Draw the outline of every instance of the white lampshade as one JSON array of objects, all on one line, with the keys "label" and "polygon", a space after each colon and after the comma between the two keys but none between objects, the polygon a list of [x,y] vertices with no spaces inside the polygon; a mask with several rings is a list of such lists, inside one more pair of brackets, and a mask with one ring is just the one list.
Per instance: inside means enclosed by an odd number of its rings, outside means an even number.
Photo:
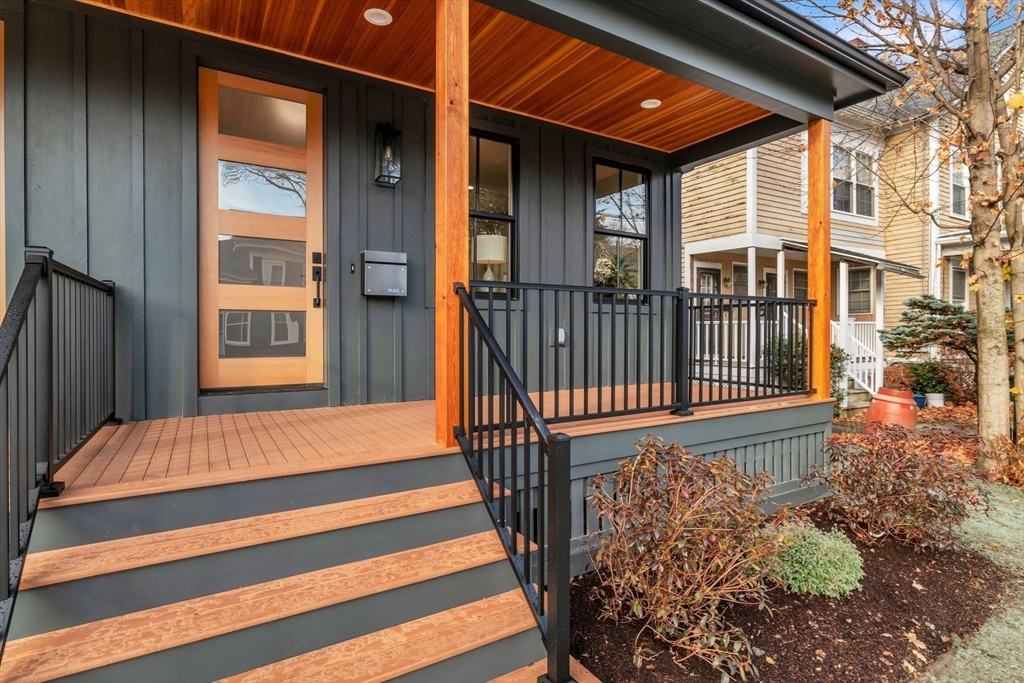
[{"label": "white lampshade", "polygon": [[480,235],[476,237],[476,263],[491,264],[503,263],[507,262],[506,249],[507,238],[502,235]]}]

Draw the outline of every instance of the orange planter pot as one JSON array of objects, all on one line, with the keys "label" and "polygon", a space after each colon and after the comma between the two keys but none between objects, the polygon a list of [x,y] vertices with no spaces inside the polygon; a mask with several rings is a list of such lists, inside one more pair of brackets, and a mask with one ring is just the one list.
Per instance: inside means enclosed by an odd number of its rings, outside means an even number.
[{"label": "orange planter pot", "polygon": [[873,398],[867,412],[866,427],[868,432],[872,431],[875,424],[888,424],[902,426],[911,431],[915,429],[918,409],[911,392],[880,388]]}]

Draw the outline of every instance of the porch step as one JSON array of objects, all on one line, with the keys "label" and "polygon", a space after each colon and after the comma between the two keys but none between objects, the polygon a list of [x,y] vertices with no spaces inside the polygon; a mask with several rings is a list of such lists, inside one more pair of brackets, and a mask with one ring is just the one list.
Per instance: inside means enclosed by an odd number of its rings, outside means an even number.
[{"label": "porch step", "polygon": [[479,490],[473,482],[465,481],[362,499],[270,514],[163,532],[29,554],[23,571],[20,587],[22,591],[48,585],[267,543],[310,535],[480,502]]},{"label": "porch step", "polygon": [[403,624],[224,679],[224,683],[273,683],[286,680],[316,681],[346,683],[372,683],[391,680],[441,661],[528,630],[535,626],[533,615],[520,590],[516,588],[508,592]]},{"label": "porch step", "polygon": [[344,680],[342,672],[359,670],[350,680],[491,680],[545,657],[540,633],[462,456],[440,456],[308,474],[40,510],[0,669],[0,680],[203,681],[230,679]]}]

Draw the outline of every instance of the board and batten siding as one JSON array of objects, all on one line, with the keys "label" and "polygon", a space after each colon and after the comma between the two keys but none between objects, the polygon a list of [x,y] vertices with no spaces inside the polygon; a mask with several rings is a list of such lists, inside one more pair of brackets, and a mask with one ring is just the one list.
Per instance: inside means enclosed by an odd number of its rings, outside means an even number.
[{"label": "board and batten siding", "polygon": [[662,438],[666,444],[677,443],[693,454],[709,459],[724,456],[733,459],[741,471],[750,475],[766,470],[774,479],[771,502],[778,505],[803,503],[824,496],[823,486],[804,487],[799,479],[814,465],[825,466],[826,457],[822,447],[831,434],[832,402],[825,401],[797,407],[749,412],[740,422],[732,416],[690,421],[642,429],[631,429],[573,438],[570,495],[571,499],[572,573],[576,575],[592,570],[591,554],[599,544],[603,526],[591,501],[593,478],[599,473],[613,476],[623,458],[636,456],[636,443],[651,433]]},{"label": "board and batten siding", "polygon": [[[60,262],[116,284],[117,416],[141,419],[230,411],[427,399],[433,396],[434,273],[433,158],[433,93],[398,86],[328,67],[84,5],[0,0],[6,31],[6,109],[8,178],[6,193],[8,293],[22,271],[25,244],[50,246]],[[325,93],[325,280],[327,389],[259,394],[199,396],[197,363],[197,69],[201,65]],[[521,281],[592,284],[591,218],[587,192],[588,164],[597,157],[647,168],[651,175],[650,286],[673,289],[680,280],[680,234],[667,216],[679,216],[679,174],[666,174],[663,154],[527,119],[474,108],[470,125],[520,139],[519,251]],[[408,253],[409,283],[407,298],[369,298],[361,295],[360,251],[370,249]],[[401,132],[403,178],[396,188],[379,187],[372,180],[374,126],[391,121]]]}]

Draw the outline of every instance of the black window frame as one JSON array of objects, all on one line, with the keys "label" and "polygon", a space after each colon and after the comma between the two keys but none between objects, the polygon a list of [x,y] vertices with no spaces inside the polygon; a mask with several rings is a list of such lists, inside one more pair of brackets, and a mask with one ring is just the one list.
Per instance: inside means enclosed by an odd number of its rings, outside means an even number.
[{"label": "black window frame", "polygon": [[[476,166],[475,173],[470,169],[470,181],[474,187],[479,188],[480,157],[479,152],[479,140],[483,139],[509,145],[511,149],[511,196],[509,200],[511,214],[496,214],[473,208],[469,208],[470,235],[469,267],[475,275],[476,269],[474,247],[476,237],[473,219],[502,221],[508,224],[509,263],[508,270],[510,278],[506,281],[494,281],[497,283],[490,292],[475,291],[476,298],[518,299],[518,290],[498,291],[502,282],[510,285],[519,283],[519,251],[518,218],[520,183],[520,155],[518,138],[499,134],[471,127],[469,144],[473,144],[473,138],[476,137]],[[480,192],[476,192],[476,206],[479,207]]]},{"label": "black window frame", "polygon": [[[591,239],[589,244],[591,264],[590,268],[591,286],[598,287],[594,282],[594,266],[593,257],[596,235],[606,235],[643,240],[643,262],[640,266],[639,280],[636,288],[625,288],[619,287],[607,289],[625,289],[648,290],[650,283],[650,248],[651,206],[651,184],[652,176],[651,169],[601,157],[593,156],[591,166],[591,204],[590,209],[592,225]],[[597,168],[598,164],[619,170],[619,192],[622,193],[622,171],[629,171],[641,175],[644,179],[645,194],[644,213],[645,232],[641,234],[617,230],[599,229],[597,223]],[[601,294],[601,296],[622,301],[626,300],[626,295]],[[641,303],[647,304],[647,297],[641,296]]]}]

